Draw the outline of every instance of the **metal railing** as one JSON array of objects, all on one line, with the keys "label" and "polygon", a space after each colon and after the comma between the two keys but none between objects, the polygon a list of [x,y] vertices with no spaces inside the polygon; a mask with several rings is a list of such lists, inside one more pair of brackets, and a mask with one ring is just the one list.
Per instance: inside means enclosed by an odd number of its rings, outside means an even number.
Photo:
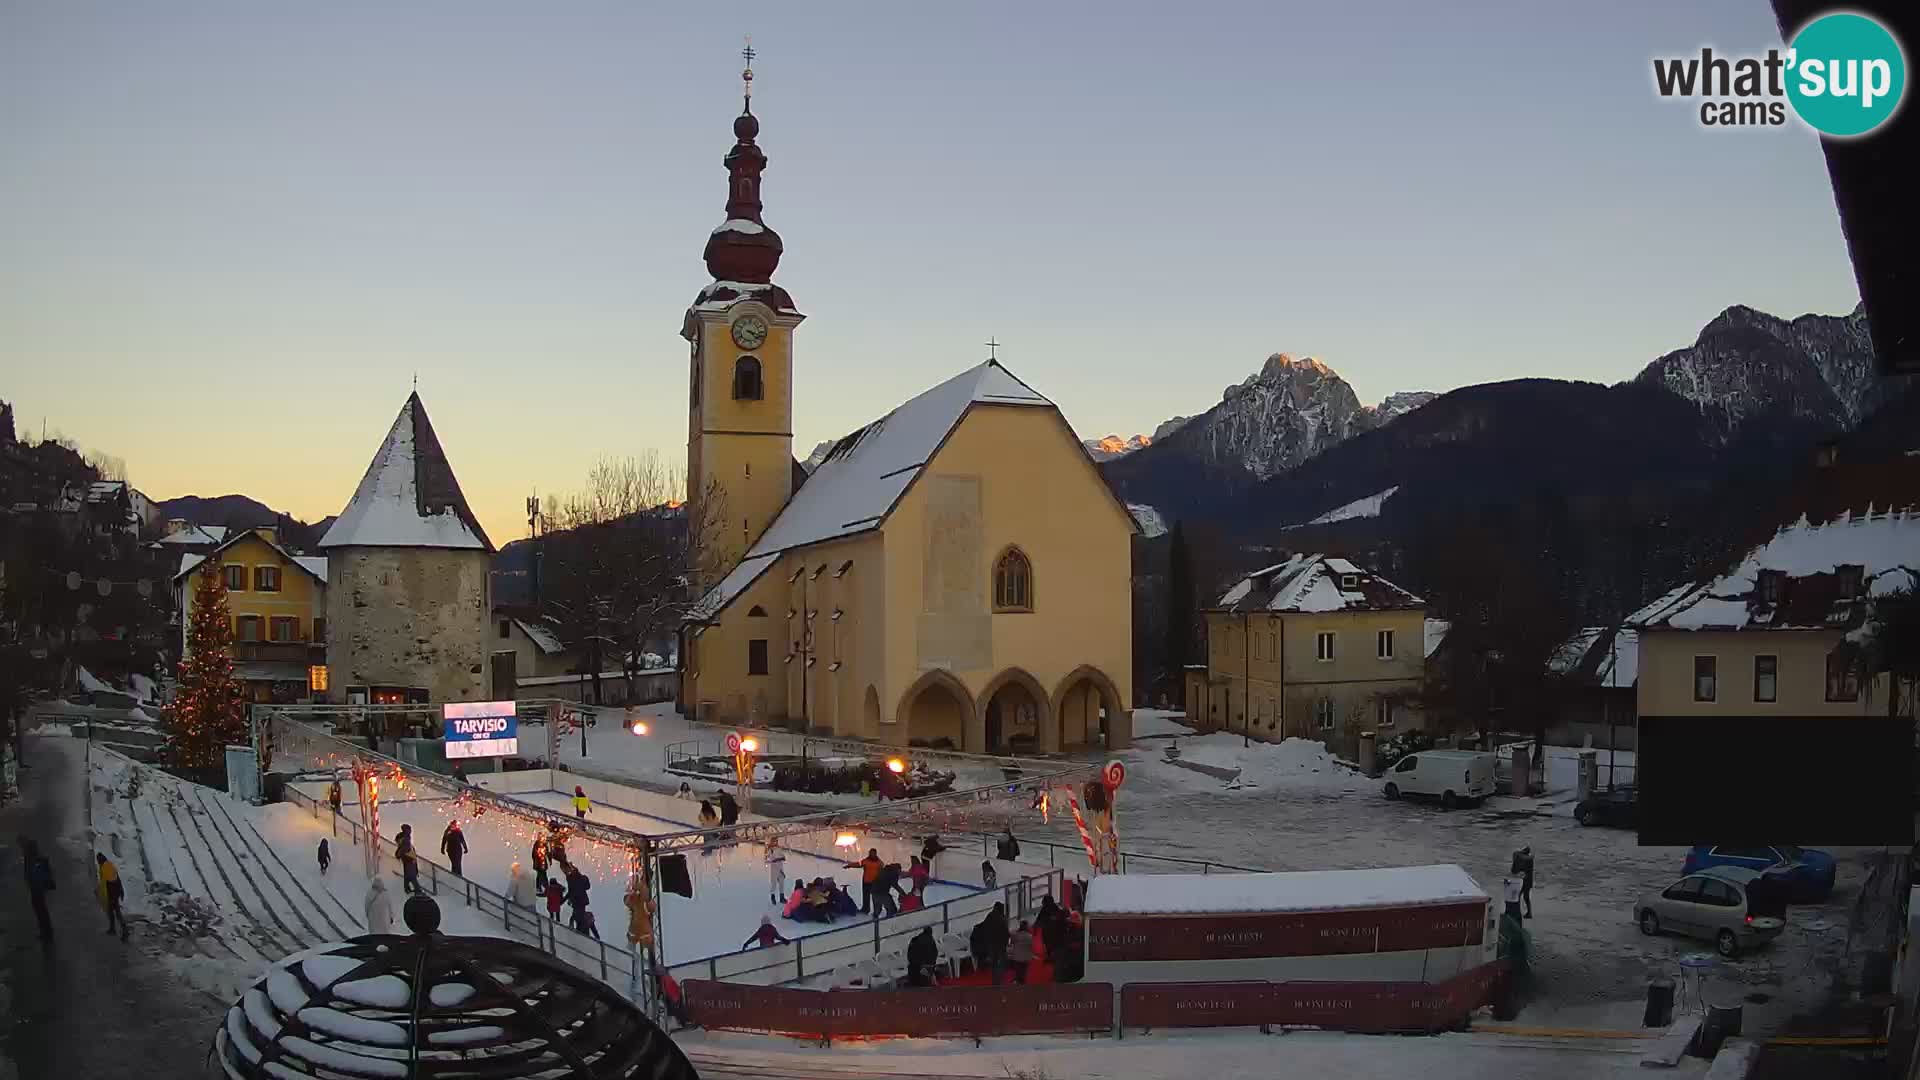
[{"label": "metal railing", "polygon": [[[472,881],[425,856],[415,856],[423,871],[417,880],[428,893],[439,898],[444,887],[450,897],[457,887],[463,903],[492,918],[496,912],[505,932],[585,971],[598,971],[601,980],[630,992],[636,981],[635,953],[631,950],[581,934],[549,918],[544,911],[515,903],[503,894]],[[308,808],[317,820],[333,819],[337,829],[344,824],[353,843],[365,844],[368,831],[361,823],[344,814],[333,814],[327,804],[288,784],[285,790],[290,801]],[[373,836],[375,857],[384,859],[391,854],[392,844],[385,837]],[[637,980],[644,988],[651,980]]]},{"label": "metal railing", "polygon": [[[1149,873],[1270,873],[1270,869],[1229,864],[1211,861],[1122,851],[1120,855],[1120,872]],[[1077,844],[1066,844],[1040,839],[1020,838],[1021,862],[1039,865],[1041,860],[1028,856],[1029,849],[1044,848],[1047,855],[1045,865],[1066,870],[1084,866],[1091,877],[1091,865],[1084,847]],[[991,856],[1000,834],[973,834],[980,840],[983,856]],[[1155,870],[1157,865],[1176,869]]]}]

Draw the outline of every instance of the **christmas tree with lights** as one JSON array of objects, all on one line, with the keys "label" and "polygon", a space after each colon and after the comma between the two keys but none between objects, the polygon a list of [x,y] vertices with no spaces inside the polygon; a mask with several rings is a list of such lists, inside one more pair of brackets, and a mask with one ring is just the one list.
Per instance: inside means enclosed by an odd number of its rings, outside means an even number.
[{"label": "christmas tree with lights", "polygon": [[178,768],[209,768],[223,763],[225,746],[247,742],[245,690],[233,674],[233,639],[225,584],[217,561],[209,557],[198,572],[188,631],[187,654],[179,666],[179,690],[166,712],[167,760]]}]

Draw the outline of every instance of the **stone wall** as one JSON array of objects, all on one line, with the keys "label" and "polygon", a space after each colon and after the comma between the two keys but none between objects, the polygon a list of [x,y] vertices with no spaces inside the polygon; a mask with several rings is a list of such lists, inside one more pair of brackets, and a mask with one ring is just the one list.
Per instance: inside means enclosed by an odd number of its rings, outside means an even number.
[{"label": "stone wall", "polygon": [[426,687],[432,701],[473,701],[487,698],[490,607],[488,588],[489,554],[479,550],[353,547],[329,551],[328,630],[329,701],[345,703],[348,686]]}]

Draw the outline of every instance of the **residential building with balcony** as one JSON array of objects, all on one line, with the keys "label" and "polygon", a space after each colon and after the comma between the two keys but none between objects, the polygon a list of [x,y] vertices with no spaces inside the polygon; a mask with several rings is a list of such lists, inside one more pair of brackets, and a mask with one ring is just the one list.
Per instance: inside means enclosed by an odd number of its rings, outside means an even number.
[{"label": "residential building with balcony", "polygon": [[230,531],[225,540],[207,554],[185,554],[173,579],[175,606],[180,613],[181,657],[186,657],[189,647],[187,632],[197,598],[196,572],[208,558],[218,565],[227,589],[227,604],[233,630],[235,677],[246,684],[249,700],[259,703],[294,703],[314,700],[314,668],[324,669],[327,632],[327,560],[323,557],[294,555],[279,544],[274,528]]}]

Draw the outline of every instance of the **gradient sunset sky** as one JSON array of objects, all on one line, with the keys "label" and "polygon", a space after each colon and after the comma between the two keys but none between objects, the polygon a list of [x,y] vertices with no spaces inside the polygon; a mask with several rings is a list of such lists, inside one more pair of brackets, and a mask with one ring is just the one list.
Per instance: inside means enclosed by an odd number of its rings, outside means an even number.
[{"label": "gradient sunset sky", "polygon": [[1764,0],[1537,3],[881,3],[673,5],[573,2],[88,3],[0,0],[0,391],[19,418],[126,459],[132,482],[154,498],[240,492],[311,521],[341,509],[418,374],[420,391],[467,494],[498,544],[524,535],[523,497],[576,486],[595,457],[656,449],[683,463],[687,392],[681,313],[706,280],[700,249],[722,212],[743,34],[753,35],[768,222],[786,239],[779,280],[810,317],[797,336],[796,454],[852,429],[984,356],[993,335],[1009,368],[1055,400],[1082,435],[1130,434],[1207,408],[1275,351],[1322,357],[1366,400],[1522,376],[1621,380],[1737,302],[1786,316],[1850,311],[1858,298],[1816,138],[1805,129],[1702,130],[1693,107],[1654,96],[1653,56],[1764,49],[1780,39]]}]

